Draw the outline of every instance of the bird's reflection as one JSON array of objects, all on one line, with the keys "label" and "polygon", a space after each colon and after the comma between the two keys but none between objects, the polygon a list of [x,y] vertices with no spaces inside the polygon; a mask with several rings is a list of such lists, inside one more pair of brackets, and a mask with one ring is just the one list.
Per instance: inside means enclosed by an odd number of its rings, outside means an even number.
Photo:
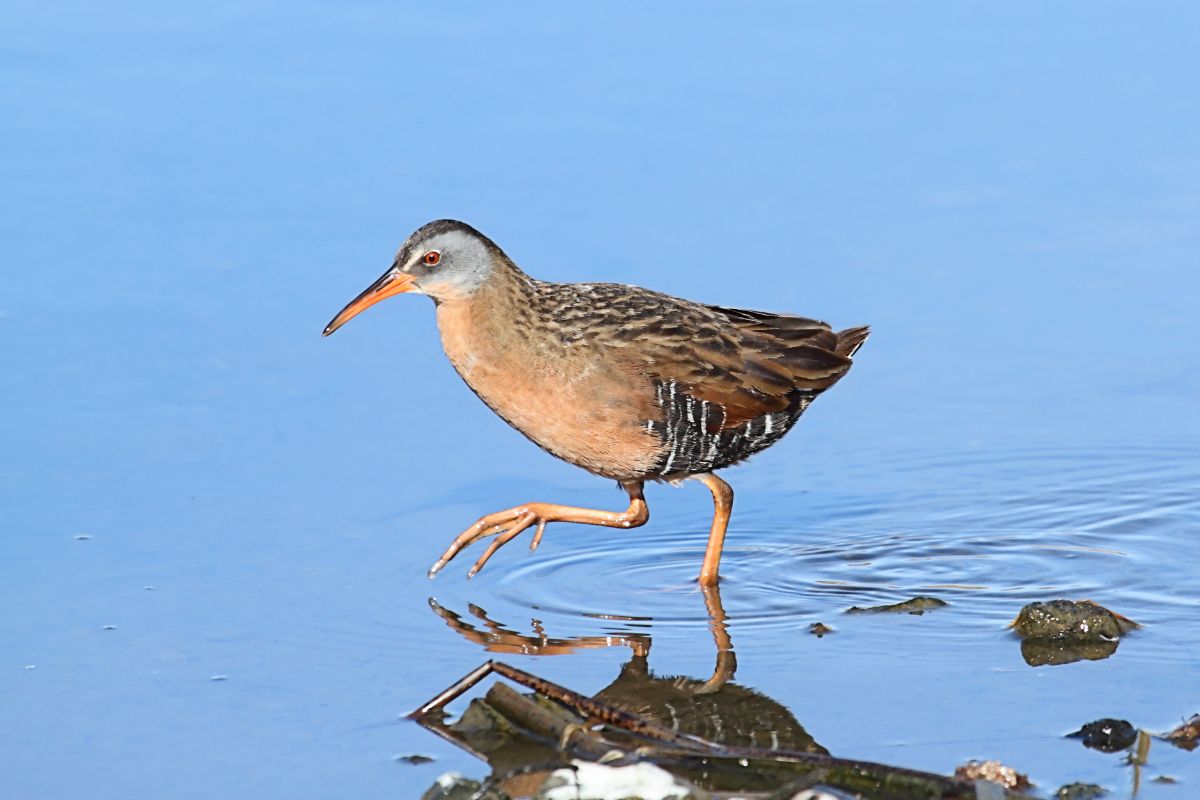
[{"label": "bird's reflection", "polygon": [[657,676],[648,668],[651,637],[649,633],[626,633],[617,635],[549,637],[538,620],[531,621],[532,633],[521,633],[491,618],[484,609],[470,604],[465,617],[429,599],[430,606],[456,633],[494,653],[530,655],[563,655],[587,648],[629,647],[632,655],[613,682],[596,694],[594,698],[671,728],[723,744],[827,754],[785,706],[758,691],[732,683],[737,664],[718,587],[704,587],[703,595],[716,654],[712,675],[705,678],[686,676]]}]

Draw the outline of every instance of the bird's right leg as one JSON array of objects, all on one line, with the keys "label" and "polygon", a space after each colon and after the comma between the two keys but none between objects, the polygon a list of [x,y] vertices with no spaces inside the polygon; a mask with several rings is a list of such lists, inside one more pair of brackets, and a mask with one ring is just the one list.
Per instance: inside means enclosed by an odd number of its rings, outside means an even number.
[{"label": "bird's right leg", "polygon": [[643,481],[631,481],[621,483],[631,499],[627,510],[615,512],[542,503],[529,503],[483,516],[457,537],[429,571],[429,577],[433,577],[439,571],[466,546],[480,539],[495,535],[497,539],[491,544],[468,573],[468,577],[473,577],[499,548],[527,529],[536,525],[536,531],[531,544],[531,551],[539,544],[546,525],[551,522],[571,522],[622,528],[638,527],[648,521],[649,513],[643,495]]},{"label": "bird's right leg", "polygon": [[718,571],[725,536],[733,505],[733,490],[726,482],[712,473],[704,473],[693,476],[704,484],[711,490],[714,502],[714,515],[699,581],[702,587],[715,586],[719,580]]}]

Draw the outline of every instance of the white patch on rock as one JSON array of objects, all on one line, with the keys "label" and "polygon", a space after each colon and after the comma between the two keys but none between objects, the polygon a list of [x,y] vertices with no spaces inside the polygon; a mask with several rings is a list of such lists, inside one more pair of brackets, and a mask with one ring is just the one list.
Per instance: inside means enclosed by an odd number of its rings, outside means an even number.
[{"label": "white patch on rock", "polygon": [[461,773],[450,771],[439,776],[436,780],[437,784],[444,790],[449,790],[458,784],[464,777]]},{"label": "white patch on rock", "polygon": [[622,800],[626,798],[639,798],[643,800],[685,800],[706,796],[693,786],[679,779],[660,767],[649,763],[640,763],[628,766],[614,767],[574,760],[575,770],[565,769],[556,770],[547,779],[536,796],[537,800]]}]

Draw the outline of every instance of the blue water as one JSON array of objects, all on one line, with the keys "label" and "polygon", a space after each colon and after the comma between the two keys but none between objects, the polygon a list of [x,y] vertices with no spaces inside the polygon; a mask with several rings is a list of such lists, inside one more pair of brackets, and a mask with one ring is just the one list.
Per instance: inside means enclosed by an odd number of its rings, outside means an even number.
[{"label": "blue water", "polygon": [[[1200,709],[1200,480],[1200,107],[1195,102],[1200,14],[1193,5],[1043,4],[656,4],[652,6],[309,4],[9,4],[0,47],[0,367],[0,642],[0,763],[9,797],[412,797],[448,768],[484,776],[487,767],[400,718],[488,655],[429,610],[429,598],[462,615],[472,603],[515,631],[565,637],[649,634],[655,671],[706,677],[715,657],[703,601],[693,587],[711,506],[703,487],[650,488],[651,524],[630,533],[552,525],[536,555],[514,541],[471,583],[456,560],[431,584],[423,573],[451,537],[481,513],[533,499],[618,508],[612,486],[547,456],[499,421],[462,386],[441,353],[428,300],[396,297],[322,340],[323,324],[388,265],[394,248],[419,224],[445,215],[470,221],[541,279],[626,281],[709,302],[806,314],[876,330],[853,370],[778,447],[726,475],[738,492],[721,587],[742,682],[780,701],[834,754],[945,772],[968,758],[1003,758],[1046,788],[1086,779],[1128,794],[1131,769],[1060,735],[1105,715],[1161,732]],[[1088,596],[1147,625],[1104,661],[1030,668],[1004,626],[1029,600]],[[557,658],[504,657],[583,692],[609,684],[630,651],[618,645]],[[1142,798],[1183,797],[1200,785],[1200,757],[1156,742],[1143,778],[1171,774],[1182,786],[1143,785]],[[841,617],[843,609],[935,593],[952,606],[924,617]],[[804,633],[818,619],[839,631],[820,640]],[[422,767],[392,761],[411,752],[436,758]]]}]

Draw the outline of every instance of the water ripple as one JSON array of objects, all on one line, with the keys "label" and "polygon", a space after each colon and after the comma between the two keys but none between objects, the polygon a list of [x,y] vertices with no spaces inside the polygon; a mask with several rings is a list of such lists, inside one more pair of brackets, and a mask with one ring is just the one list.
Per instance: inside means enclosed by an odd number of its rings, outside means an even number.
[{"label": "water ripple", "polygon": [[[731,626],[742,628],[798,629],[850,606],[889,603],[917,594],[934,594],[951,602],[955,620],[970,625],[1003,626],[1025,602],[1053,597],[1091,598],[1151,624],[1193,616],[1200,602],[1200,582],[1189,567],[1196,562],[1200,529],[1200,453],[1183,447],[1005,453],[973,451],[873,466],[921,476],[921,489],[887,497],[826,497],[814,492],[773,497],[772,502],[735,515],[722,564],[722,589]],[[621,536],[578,536],[553,554],[539,554],[496,576],[498,595],[547,617],[610,619],[610,633],[631,630],[619,617],[636,617],[642,629],[709,624],[693,580],[704,550],[707,531],[670,519]]]}]

